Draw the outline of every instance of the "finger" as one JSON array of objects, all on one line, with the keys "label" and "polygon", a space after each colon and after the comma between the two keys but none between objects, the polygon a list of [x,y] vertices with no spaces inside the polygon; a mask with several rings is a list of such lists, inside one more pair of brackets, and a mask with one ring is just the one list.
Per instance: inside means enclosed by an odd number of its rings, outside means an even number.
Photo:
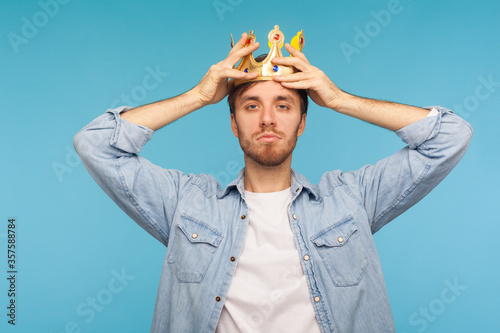
[{"label": "finger", "polygon": [[233,50],[236,47],[242,47],[244,44],[247,38],[247,34],[245,31],[241,36],[237,43],[233,46]]},{"label": "finger", "polygon": [[252,79],[257,78],[258,74],[257,72],[247,73],[235,69],[229,68],[224,68],[219,72],[217,76],[220,78],[226,78],[247,79]]},{"label": "finger", "polygon": [[309,64],[309,62],[305,56],[304,53],[298,50],[292,46],[288,43],[286,43],[285,46],[286,50],[294,57],[295,57],[299,58],[303,60],[308,64]]},{"label": "finger", "polygon": [[234,45],[233,46],[228,54],[228,57],[235,52],[240,49],[244,47],[247,39],[247,34],[245,31],[241,36],[237,43]]},{"label": "finger", "polygon": [[257,42],[249,46],[243,47],[241,49],[237,50],[234,52],[229,54],[227,58],[222,61],[222,64],[226,66],[227,67],[231,67],[235,64],[243,57],[253,52],[259,48],[260,44]]},{"label": "finger", "polygon": [[273,58],[271,62],[278,65],[293,66],[299,70],[304,72],[305,71],[311,71],[312,69],[311,65],[303,60],[297,57],[279,57],[277,58]]},{"label": "finger", "polygon": [[275,75],[273,76],[274,80],[281,82],[293,82],[298,81],[309,80],[314,78],[314,74],[311,72],[299,72],[295,73],[286,75]]},{"label": "finger", "polygon": [[312,85],[312,84],[311,80],[302,80],[304,81],[286,82],[280,82],[283,87],[291,89],[310,89]]},{"label": "finger", "polygon": [[[235,83],[236,78],[237,79],[242,80],[250,80],[255,79],[258,75],[258,73],[257,72],[247,73],[235,70],[240,74],[235,74],[235,76],[233,77],[227,77],[231,80],[228,81],[229,86],[229,90],[233,88]],[[242,75],[242,74],[246,74],[247,75]]]},{"label": "finger", "polygon": [[229,52],[228,56],[232,54],[245,47],[248,39],[248,34],[245,32],[244,32],[241,37],[238,41]]}]

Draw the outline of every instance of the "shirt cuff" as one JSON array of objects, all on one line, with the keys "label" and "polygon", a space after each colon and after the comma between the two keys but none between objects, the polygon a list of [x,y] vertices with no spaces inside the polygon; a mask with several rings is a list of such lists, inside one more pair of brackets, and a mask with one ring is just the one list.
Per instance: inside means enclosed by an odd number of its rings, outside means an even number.
[{"label": "shirt cuff", "polygon": [[436,116],[437,116],[438,112],[439,113],[436,108],[432,108],[432,109],[427,116],[427,117]]},{"label": "shirt cuff", "polygon": [[116,122],[110,141],[110,145],[126,152],[137,154],[141,151],[143,147],[151,138],[154,133],[154,131],[150,128],[132,123],[120,117],[119,114],[130,110],[132,109],[132,107],[126,106],[122,106],[115,109],[107,109],[105,113],[111,116],[110,120],[115,120]]},{"label": "shirt cuff", "polygon": [[404,142],[408,144],[409,148],[415,149],[424,142],[436,136],[439,131],[442,115],[449,113],[453,113],[452,111],[443,107],[439,106],[430,106],[423,108],[430,110],[429,114],[424,118],[409,125],[395,132]]}]

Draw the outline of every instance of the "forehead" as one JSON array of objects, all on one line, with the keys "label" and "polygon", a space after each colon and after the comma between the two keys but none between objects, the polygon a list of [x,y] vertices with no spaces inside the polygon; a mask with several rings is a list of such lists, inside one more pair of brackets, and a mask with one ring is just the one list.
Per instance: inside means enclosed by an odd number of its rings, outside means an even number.
[{"label": "forehead", "polygon": [[241,93],[237,96],[236,102],[238,102],[248,98],[249,97],[253,97],[253,99],[256,97],[263,100],[273,100],[279,97],[288,97],[292,99],[292,102],[300,103],[300,98],[298,92],[294,89],[289,89],[282,86],[279,82],[273,81],[260,81],[262,82],[257,82]]}]

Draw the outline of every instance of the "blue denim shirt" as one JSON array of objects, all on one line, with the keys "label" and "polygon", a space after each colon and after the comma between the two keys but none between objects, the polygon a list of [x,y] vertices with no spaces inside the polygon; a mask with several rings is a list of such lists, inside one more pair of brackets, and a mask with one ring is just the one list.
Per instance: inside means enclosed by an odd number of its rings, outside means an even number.
[{"label": "blue denim shirt", "polygon": [[[344,172],[337,170],[324,173],[316,186],[292,168],[291,182],[292,202],[289,209],[290,223],[309,290],[310,299],[322,332],[394,332],[394,324],[379,259],[372,235],[425,196],[448,174],[465,153],[473,133],[469,124],[449,110],[441,107],[435,107],[439,112],[437,116],[425,118],[395,132],[408,146],[373,165],[367,165],[356,171]],[[235,180],[223,188],[213,176],[207,174],[189,175],[177,170],[160,168],[138,154],[153,134],[153,130],[124,120],[118,114],[131,108],[122,107],[107,111],[77,133],[74,139],[74,146],[91,176],[122,210],[150,234],[166,246],[166,250],[151,328],[151,332],[214,332],[243,246],[248,222],[248,208],[245,202],[243,168]]]}]

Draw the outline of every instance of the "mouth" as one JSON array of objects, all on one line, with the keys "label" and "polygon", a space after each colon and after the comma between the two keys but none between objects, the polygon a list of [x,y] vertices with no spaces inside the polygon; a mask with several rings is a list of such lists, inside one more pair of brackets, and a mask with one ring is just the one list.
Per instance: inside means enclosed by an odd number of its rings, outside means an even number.
[{"label": "mouth", "polygon": [[281,140],[281,138],[275,134],[269,133],[268,133],[260,135],[257,139],[257,141],[268,142],[272,142],[276,141]]}]

